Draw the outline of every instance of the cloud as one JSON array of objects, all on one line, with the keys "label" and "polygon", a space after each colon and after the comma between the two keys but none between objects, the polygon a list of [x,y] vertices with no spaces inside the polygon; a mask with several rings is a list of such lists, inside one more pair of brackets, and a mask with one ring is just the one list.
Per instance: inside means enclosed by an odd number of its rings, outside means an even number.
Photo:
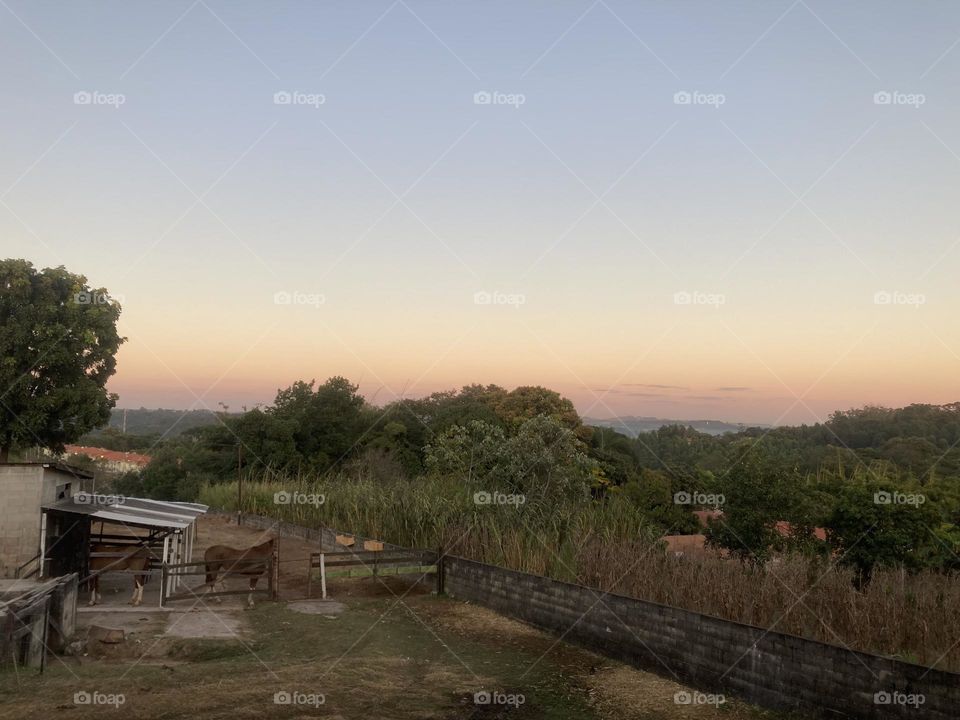
[{"label": "cloud", "polygon": [[665,397],[664,393],[639,392],[622,390],[615,388],[593,388],[592,391],[606,394],[617,395],[632,397],[643,397],[654,398]]},{"label": "cloud", "polygon": [[688,387],[662,384],[638,383],[623,383],[622,385],[626,387],[642,387],[654,389],[683,390],[688,390]]},{"label": "cloud", "polygon": [[744,392],[752,390],[752,388],[739,386],[727,386],[725,387],[721,387],[715,388],[715,390],[725,392]]}]

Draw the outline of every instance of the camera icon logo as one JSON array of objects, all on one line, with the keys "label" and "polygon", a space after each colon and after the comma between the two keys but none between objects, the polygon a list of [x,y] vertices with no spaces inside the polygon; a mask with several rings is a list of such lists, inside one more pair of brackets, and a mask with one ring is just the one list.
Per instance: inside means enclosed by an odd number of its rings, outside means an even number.
[{"label": "camera icon logo", "polygon": [[292,102],[292,94],[287,91],[279,91],[273,94],[273,100],[274,104],[279,105],[290,105]]},{"label": "camera icon logo", "polygon": [[92,696],[90,692],[85,691],[81,691],[74,694],[74,704],[79,705],[88,705],[92,703]]},{"label": "camera icon logo", "polygon": [[674,494],[674,504],[683,505],[687,505],[692,504],[692,497],[690,493],[685,491],[681,491]]},{"label": "camera icon logo", "polygon": [[879,91],[874,93],[873,100],[874,104],[881,105],[888,105],[892,103],[893,98],[892,94],[888,91]]},{"label": "camera icon logo", "polygon": [[275,704],[282,705],[288,705],[292,704],[293,700],[291,693],[287,691],[279,691],[274,694],[273,700]]},{"label": "camera icon logo", "polygon": [[292,494],[287,491],[279,491],[274,494],[274,504],[281,505],[287,505],[291,504],[292,500]]},{"label": "camera icon logo", "polygon": [[490,692],[482,690],[474,693],[474,703],[477,705],[489,705],[492,701],[492,697]]},{"label": "camera icon logo", "polygon": [[888,505],[892,503],[892,494],[887,491],[878,491],[874,493],[874,503],[880,505]]}]

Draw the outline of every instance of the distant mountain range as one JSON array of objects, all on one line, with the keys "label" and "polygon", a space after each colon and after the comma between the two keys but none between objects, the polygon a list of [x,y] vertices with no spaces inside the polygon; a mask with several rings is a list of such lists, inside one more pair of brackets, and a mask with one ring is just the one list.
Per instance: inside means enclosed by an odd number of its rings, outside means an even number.
[{"label": "distant mountain range", "polygon": [[588,425],[610,428],[627,435],[634,437],[643,432],[654,431],[662,427],[670,425],[678,425],[690,427],[698,431],[712,435],[719,435],[732,432],[738,432],[749,427],[756,427],[767,428],[771,425],[756,423],[747,424],[713,420],[680,420],[651,417],[623,416],[624,417],[600,419],[585,417],[582,421]]},{"label": "distant mountain range", "polygon": [[190,410],[186,411],[170,409],[130,409],[114,408],[111,412],[111,418],[107,427],[116,430],[125,430],[128,434],[143,435],[160,435],[175,436],[190,429],[214,424],[218,422],[215,413],[209,410]]}]

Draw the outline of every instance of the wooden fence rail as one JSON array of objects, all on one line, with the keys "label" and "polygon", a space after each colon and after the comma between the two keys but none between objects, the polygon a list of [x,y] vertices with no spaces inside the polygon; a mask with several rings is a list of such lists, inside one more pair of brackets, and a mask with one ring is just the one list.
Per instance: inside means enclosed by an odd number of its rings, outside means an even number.
[{"label": "wooden fence rail", "polygon": [[415,574],[425,575],[438,573],[438,554],[428,551],[369,550],[352,552],[318,553],[311,553],[307,579],[307,597],[311,596],[314,570],[319,570],[322,598],[327,599],[327,579],[338,577],[376,577],[390,575]]}]

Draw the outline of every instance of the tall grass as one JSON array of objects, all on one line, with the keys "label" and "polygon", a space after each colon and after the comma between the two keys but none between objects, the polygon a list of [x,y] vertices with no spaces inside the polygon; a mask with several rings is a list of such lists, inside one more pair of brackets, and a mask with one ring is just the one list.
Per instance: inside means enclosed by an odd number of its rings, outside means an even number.
[{"label": "tall grass", "polygon": [[[601,504],[588,500],[529,501],[522,504],[476,504],[472,491],[451,478],[425,477],[414,482],[301,476],[280,480],[275,477],[245,480],[243,484],[243,510],[308,527],[331,527],[411,547],[434,548],[442,546],[446,551],[490,563],[569,580],[577,580],[576,557],[589,542],[600,539],[651,540],[655,535],[640,513],[623,498],[614,498]],[[237,484],[233,483],[203,486],[199,501],[229,511],[237,510]],[[273,497],[280,492],[323,495],[323,504],[276,504]]]},{"label": "tall grass", "polygon": [[[927,572],[911,575],[898,570],[876,570],[870,583],[862,591],[855,589],[853,571],[799,556],[780,557],[762,568],[715,556],[678,558],[665,552],[654,530],[625,498],[618,496],[602,501],[536,501],[521,505],[477,505],[469,489],[448,478],[422,478],[414,482],[303,476],[281,479],[254,476],[243,484],[243,510],[308,527],[330,527],[412,547],[435,548],[484,562],[542,575],[856,649],[896,657],[945,669],[960,670],[960,646],[952,647],[960,635],[960,584],[956,575]],[[204,486],[199,501],[226,510],[237,510],[237,483]],[[322,493],[322,505],[274,504],[275,492]]]}]

